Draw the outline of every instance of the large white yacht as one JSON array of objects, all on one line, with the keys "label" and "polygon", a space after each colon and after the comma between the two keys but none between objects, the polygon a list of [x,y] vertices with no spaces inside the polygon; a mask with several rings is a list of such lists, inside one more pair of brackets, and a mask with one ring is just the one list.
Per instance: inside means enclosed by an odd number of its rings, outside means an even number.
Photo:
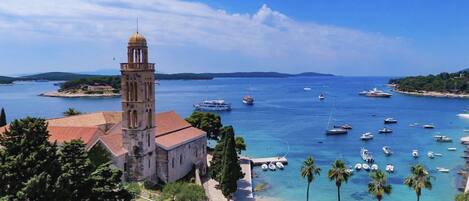
[{"label": "large white yacht", "polygon": [[373,88],[373,89],[368,91],[364,91],[359,93],[360,95],[364,95],[368,97],[381,97],[388,98],[392,96],[392,94],[388,93],[382,91],[377,89],[378,88]]},{"label": "large white yacht", "polygon": [[231,105],[230,103],[226,103],[224,100],[220,99],[217,99],[213,100],[207,100],[197,104],[194,104],[194,106],[195,110],[204,111],[230,111],[231,109]]}]

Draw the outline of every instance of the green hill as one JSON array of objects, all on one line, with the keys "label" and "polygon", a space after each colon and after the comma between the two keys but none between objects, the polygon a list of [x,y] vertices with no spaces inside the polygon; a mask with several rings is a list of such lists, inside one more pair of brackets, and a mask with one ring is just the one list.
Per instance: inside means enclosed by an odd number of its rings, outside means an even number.
[{"label": "green hill", "polygon": [[400,91],[410,92],[429,91],[438,92],[461,93],[469,93],[469,72],[463,71],[453,73],[446,73],[446,72],[435,75],[419,76],[413,76],[395,79],[392,79],[388,82],[391,84],[396,84],[396,89]]},{"label": "green hill", "polygon": [[57,72],[50,72],[46,73],[43,73],[25,76],[23,76],[16,79],[19,80],[39,80],[58,81],[64,81],[77,79],[93,77],[98,77],[98,75],[76,74],[78,73]]},{"label": "green hill", "polygon": [[15,82],[15,78],[3,76],[0,76],[0,84],[11,84],[14,80]]}]

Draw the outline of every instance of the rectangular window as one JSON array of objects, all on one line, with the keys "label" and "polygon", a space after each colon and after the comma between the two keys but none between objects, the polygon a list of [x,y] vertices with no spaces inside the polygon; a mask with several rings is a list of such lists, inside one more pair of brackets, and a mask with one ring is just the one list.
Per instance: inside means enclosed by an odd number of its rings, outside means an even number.
[{"label": "rectangular window", "polygon": [[174,158],[172,158],[172,168],[174,168]]},{"label": "rectangular window", "polygon": [[148,168],[152,167],[151,166],[151,159],[148,159]]},{"label": "rectangular window", "polygon": [[180,156],[180,164],[182,164],[183,157],[181,153]]}]

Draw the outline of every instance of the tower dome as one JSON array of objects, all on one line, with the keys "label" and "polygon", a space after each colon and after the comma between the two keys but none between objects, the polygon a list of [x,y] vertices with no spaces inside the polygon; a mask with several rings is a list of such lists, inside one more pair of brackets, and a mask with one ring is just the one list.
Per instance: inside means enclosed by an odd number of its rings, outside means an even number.
[{"label": "tower dome", "polygon": [[135,33],[130,36],[128,44],[134,46],[146,46],[146,40],[144,36],[137,32]]}]

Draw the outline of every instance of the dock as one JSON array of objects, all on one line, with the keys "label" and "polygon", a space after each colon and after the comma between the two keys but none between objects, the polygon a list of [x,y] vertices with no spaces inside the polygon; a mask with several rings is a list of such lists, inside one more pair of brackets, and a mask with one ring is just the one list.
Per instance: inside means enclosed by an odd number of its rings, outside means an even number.
[{"label": "dock", "polygon": [[263,164],[267,164],[273,162],[271,163],[281,162],[283,164],[288,164],[287,158],[285,157],[267,157],[265,158],[251,158],[251,163],[252,161],[253,166],[261,166]]}]

